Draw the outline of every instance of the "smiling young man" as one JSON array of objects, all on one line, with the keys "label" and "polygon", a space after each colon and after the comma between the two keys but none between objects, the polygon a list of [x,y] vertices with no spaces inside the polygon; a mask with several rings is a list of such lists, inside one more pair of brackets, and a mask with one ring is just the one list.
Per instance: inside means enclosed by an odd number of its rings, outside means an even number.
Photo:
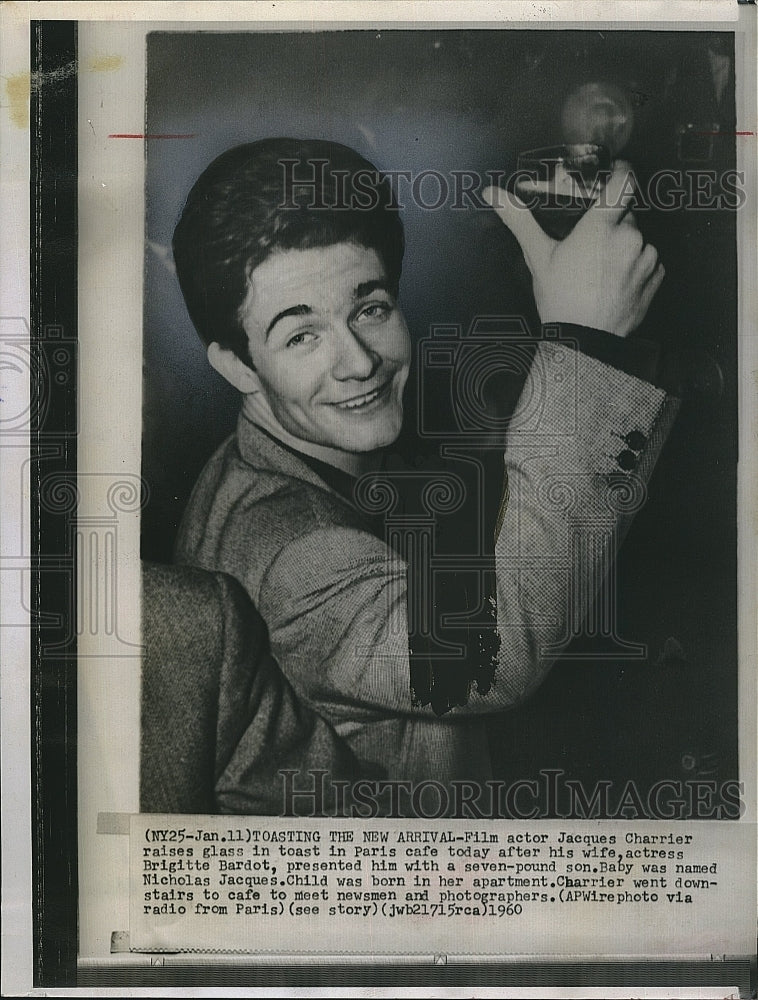
[{"label": "smiling young man", "polygon": [[330,246],[275,252],[254,269],[238,316],[247,337],[250,365],[215,342],[209,348],[209,362],[243,394],[243,413],[290,446],[350,472],[360,472],[381,449],[393,443],[400,434],[403,416],[403,394],[410,365],[410,338],[402,315],[396,304],[397,287],[391,285],[377,250],[345,242]]},{"label": "smiling young man", "polygon": [[[409,629],[425,587],[355,495],[360,476],[380,467],[383,452],[400,434],[412,343],[397,301],[404,242],[401,222],[389,186],[358,153],[331,142],[270,139],[231,149],[212,163],[191,191],[173,240],[177,272],[191,318],[208,348],[209,361],[243,396],[237,432],[210,460],[194,489],[178,538],[178,561],[228,573],[240,580],[268,624],[272,650],[298,697],[332,725],[357,758],[361,772],[404,781],[485,781],[491,773],[483,715],[511,708],[535,689],[580,622],[639,500],[678,404],[655,384],[655,357],[642,342],[624,339],[641,321],[664,275],[653,247],[645,246],[627,206],[630,194],[623,165],[617,165],[602,202],[591,208],[563,244],[548,239],[525,208],[493,188],[484,195],[517,237],[532,273],[537,306],[543,323],[563,324],[570,342],[540,342],[521,398],[544,398],[538,416],[513,424],[500,442],[499,519],[487,528],[494,541],[492,599],[476,596],[466,612],[485,610],[471,633],[472,653],[493,660],[486,683],[469,684],[465,673],[457,694],[435,699],[435,655],[410,641]],[[244,790],[234,789],[235,802],[244,801]]]}]

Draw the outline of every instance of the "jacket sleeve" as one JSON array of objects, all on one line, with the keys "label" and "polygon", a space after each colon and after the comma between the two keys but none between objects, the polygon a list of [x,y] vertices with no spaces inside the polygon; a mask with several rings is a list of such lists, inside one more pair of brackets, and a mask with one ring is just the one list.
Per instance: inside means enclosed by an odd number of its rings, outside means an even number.
[{"label": "jacket sleeve", "polygon": [[[505,485],[495,547],[497,622],[500,644],[493,684],[487,694],[472,693],[465,705],[454,708],[446,718],[501,711],[531,694],[582,622],[635,511],[644,503],[646,484],[678,408],[678,400],[650,384],[560,343],[541,343],[505,438],[504,457]],[[414,708],[411,697],[408,643],[407,564],[378,538],[351,528],[322,527],[286,545],[269,567],[260,592],[260,611],[269,626],[273,651],[297,693],[332,722],[362,722],[403,713],[433,715],[432,708]]]}]

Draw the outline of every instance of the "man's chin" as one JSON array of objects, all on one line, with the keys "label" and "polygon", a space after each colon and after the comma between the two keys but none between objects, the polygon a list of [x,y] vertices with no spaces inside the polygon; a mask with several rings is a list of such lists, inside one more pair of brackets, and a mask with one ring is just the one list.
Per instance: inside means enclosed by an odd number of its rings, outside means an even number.
[{"label": "man's chin", "polygon": [[402,412],[397,418],[389,421],[385,419],[372,425],[360,426],[357,421],[353,423],[346,429],[342,428],[336,429],[331,442],[331,446],[355,454],[364,454],[374,452],[390,446],[399,438],[402,425]]},{"label": "man's chin", "polygon": [[347,444],[344,440],[339,443],[333,442],[331,446],[352,454],[363,455],[382,450],[392,445],[398,438],[400,433],[399,428],[397,432],[388,432],[383,434],[359,436],[352,438]]}]

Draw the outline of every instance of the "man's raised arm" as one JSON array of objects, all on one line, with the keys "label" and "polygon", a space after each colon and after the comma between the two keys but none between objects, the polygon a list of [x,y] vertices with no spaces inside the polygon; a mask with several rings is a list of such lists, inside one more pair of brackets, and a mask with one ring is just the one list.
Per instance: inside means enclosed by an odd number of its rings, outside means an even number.
[{"label": "man's raised arm", "polygon": [[[533,690],[580,626],[603,581],[625,530],[645,496],[645,486],[677,410],[679,402],[654,384],[654,366],[638,341],[619,342],[640,324],[664,275],[653,247],[645,246],[628,207],[631,196],[628,167],[617,163],[603,196],[561,244],[545,235],[522,203],[495,188],[484,194],[518,239],[533,276],[536,301],[542,322],[568,326],[576,347],[559,342],[539,345],[523,395],[541,393],[545,404],[530,422],[513,421],[503,443],[507,488],[495,551],[500,649],[492,688],[484,695],[473,693],[466,705],[454,708],[448,717],[499,711],[518,702]],[[287,545],[270,566],[261,588],[260,609],[270,628],[273,648],[301,696],[335,721],[366,720],[401,713],[432,715],[432,708],[412,709],[409,679],[407,566],[384,543],[359,530],[325,526]]]}]

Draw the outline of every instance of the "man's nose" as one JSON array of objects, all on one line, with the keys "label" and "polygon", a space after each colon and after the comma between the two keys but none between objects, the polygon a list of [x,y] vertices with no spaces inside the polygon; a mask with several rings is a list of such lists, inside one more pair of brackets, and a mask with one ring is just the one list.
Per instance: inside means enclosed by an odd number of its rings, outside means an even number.
[{"label": "man's nose", "polygon": [[381,362],[381,357],[367,346],[354,332],[349,326],[342,326],[335,329],[332,374],[338,380],[356,379],[363,381],[368,380],[375,372]]}]

